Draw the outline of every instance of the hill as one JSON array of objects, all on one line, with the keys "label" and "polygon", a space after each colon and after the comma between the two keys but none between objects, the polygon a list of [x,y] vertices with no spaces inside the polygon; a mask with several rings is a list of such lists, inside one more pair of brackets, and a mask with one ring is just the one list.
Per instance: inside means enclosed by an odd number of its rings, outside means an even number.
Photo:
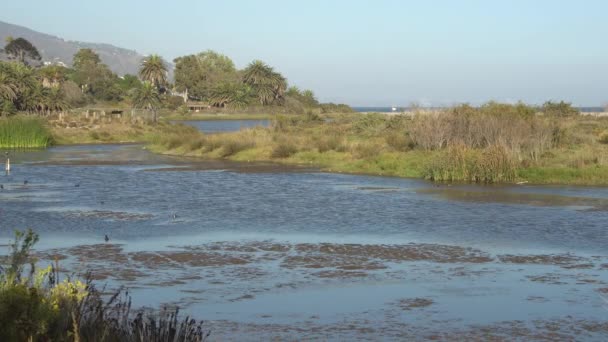
[{"label": "hill", "polygon": [[[130,74],[136,74],[141,60],[144,56],[133,50],[117,47],[109,44],[72,41],[68,41],[58,37],[35,31],[25,27],[0,21],[0,46],[3,46],[7,37],[11,36],[15,38],[22,37],[28,40],[37,47],[44,61],[51,62],[61,62],[71,67],[73,55],[81,48],[89,48],[98,53],[103,63],[107,64],[112,71],[119,75]],[[1,59],[6,56],[0,56]]]}]

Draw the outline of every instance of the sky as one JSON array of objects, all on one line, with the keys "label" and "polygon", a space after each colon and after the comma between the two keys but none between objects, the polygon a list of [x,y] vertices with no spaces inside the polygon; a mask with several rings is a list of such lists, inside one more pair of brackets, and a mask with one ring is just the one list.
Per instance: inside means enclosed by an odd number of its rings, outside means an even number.
[{"label": "sky", "polygon": [[170,1],[138,0],[77,1],[73,0],[5,0],[0,11],[0,20],[71,40],[107,43],[136,50],[143,54],[157,53],[168,59],[211,49],[229,56],[240,69],[255,59],[261,59],[283,74],[291,85],[313,90],[321,101],[346,103],[355,106],[404,106],[414,103],[427,106],[451,105],[464,102],[479,104],[491,100],[506,102],[522,101],[537,104],[550,100],[564,100],[580,106],[599,106],[608,102],[608,0],[311,0],[303,1],[281,0],[174,0]]}]

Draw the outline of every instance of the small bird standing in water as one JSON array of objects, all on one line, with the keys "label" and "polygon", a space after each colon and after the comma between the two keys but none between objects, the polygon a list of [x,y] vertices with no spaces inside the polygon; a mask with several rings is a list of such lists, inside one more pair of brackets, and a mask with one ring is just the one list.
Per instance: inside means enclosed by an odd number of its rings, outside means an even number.
[{"label": "small bird standing in water", "polygon": [[26,185],[28,185],[29,181],[28,180],[24,180],[23,184]]},{"label": "small bird standing in water", "polygon": [[175,213],[174,212],[172,216],[173,220],[176,220],[177,218],[177,214]]},{"label": "small bird standing in water", "polygon": [[3,184],[0,184],[0,190],[3,190],[4,188]]},{"label": "small bird standing in water", "polygon": [[109,238],[107,234],[106,233],[104,239],[106,243],[109,242]]}]

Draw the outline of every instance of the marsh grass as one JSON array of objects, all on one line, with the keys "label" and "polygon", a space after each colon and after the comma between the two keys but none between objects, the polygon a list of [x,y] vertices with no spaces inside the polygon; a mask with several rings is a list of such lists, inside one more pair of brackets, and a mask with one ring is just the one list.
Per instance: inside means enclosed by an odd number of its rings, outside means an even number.
[{"label": "marsh grass", "polygon": [[577,116],[550,116],[537,113],[534,108],[523,105],[489,104],[480,108],[461,106],[443,111],[391,116],[375,114],[336,114],[325,116],[323,121],[309,119],[305,116],[277,116],[270,128],[254,128],[228,133],[205,135],[198,133],[191,136],[180,135],[181,144],[170,144],[171,149],[157,148],[159,152],[215,158],[227,158],[240,161],[273,161],[283,163],[313,165],[328,171],[406,177],[424,178],[435,181],[454,182],[507,183],[526,181],[533,183],[608,184],[608,176],[601,172],[608,169],[608,145],[604,141],[608,126],[608,118]]},{"label": "marsh grass", "polygon": [[36,117],[16,116],[17,117],[4,118],[0,119],[0,149],[17,149],[40,148],[45,148],[52,144],[53,140],[49,130],[46,126],[44,120]]}]

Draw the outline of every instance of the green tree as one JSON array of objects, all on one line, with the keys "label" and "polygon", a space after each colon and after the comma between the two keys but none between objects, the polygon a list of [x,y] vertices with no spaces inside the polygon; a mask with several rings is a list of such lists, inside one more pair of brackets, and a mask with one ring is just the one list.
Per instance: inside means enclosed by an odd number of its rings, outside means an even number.
[{"label": "green tree", "polygon": [[274,69],[258,59],[249,64],[247,68],[243,72],[243,82],[251,86],[260,104],[265,105],[282,103],[287,87],[287,80],[279,73],[274,71]]},{"label": "green tree", "polygon": [[3,50],[8,54],[9,58],[14,59],[18,61],[23,64],[28,64],[27,61],[29,59],[36,61],[40,61],[42,58],[36,47],[27,40],[23,38],[14,39],[10,36],[7,40],[7,44]]},{"label": "green tree", "polygon": [[73,65],[74,69],[81,70],[92,66],[96,66],[102,62],[98,54],[96,54],[93,50],[89,48],[81,49],[73,56]]},{"label": "green tree", "polygon": [[179,57],[174,60],[175,66],[175,82],[176,90],[181,91],[188,91],[189,97],[199,100],[209,100],[214,90],[220,83],[229,82],[238,82],[239,78],[238,73],[232,60],[228,57],[211,50],[207,50],[198,54]]},{"label": "green tree", "polygon": [[153,54],[143,59],[140,67],[139,74],[140,77],[144,82],[147,81],[153,84],[159,91],[166,86],[167,82],[167,75],[168,73],[167,68],[163,60],[159,55]]},{"label": "green tree", "polygon": [[155,85],[148,81],[145,81],[140,88],[137,88],[134,93],[134,99],[133,99],[135,107],[147,110],[153,112],[154,121],[156,124],[157,120],[157,111],[160,106],[161,102],[161,98],[157,88]]},{"label": "green tree", "polygon": [[210,104],[216,107],[226,107],[240,109],[247,107],[250,103],[252,96],[251,88],[247,85],[241,83],[229,82],[222,82],[212,90],[210,97]]},{"label": "green tree", "polygon": [[70,75],[70,79],[80,86],[83,93],[91,95],[95,99],[107,101],[117,101],[121,100],[122,94],[121,90],[117,84],[119,79],[105,64],[101,63],[99,56],[90,49],[81,49],[74,55],[74,72]]}]

